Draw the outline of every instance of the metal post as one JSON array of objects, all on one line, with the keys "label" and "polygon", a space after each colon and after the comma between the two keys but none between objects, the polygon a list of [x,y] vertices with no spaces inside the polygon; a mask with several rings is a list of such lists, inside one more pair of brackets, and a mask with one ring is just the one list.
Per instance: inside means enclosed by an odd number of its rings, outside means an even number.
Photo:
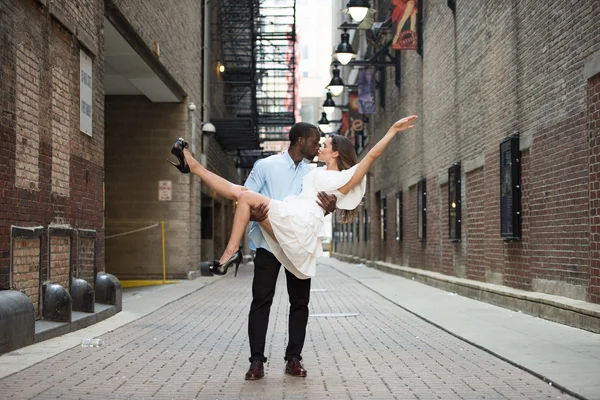
[{"label": "metal post", "polygon": [[162,250],[162,262],[163,280],[163,284],[166,283],[166,265],[165,246],[165,242],[164,225],[164,221],[161,221],[161,230]]}]

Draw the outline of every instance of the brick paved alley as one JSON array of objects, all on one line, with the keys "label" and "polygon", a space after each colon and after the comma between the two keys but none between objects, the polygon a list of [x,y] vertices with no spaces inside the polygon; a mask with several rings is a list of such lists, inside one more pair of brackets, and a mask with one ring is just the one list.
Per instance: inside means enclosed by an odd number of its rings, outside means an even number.
[{"label": "brick paved alley", "polygon": [[284,278],[281,274],[271,316],[271,325],[268,333],[266,375],[263,380],[246,382],[243,378],[248,366],[247,315],[250,299],[251,265],[245,265],[236,279],[231,274],[130,324],[102,336],[108,345],[100,348],[74,347],[0,381],[1,399],[71,399],[75,398],[94,399],[328,399],[566,399],[570,397],[532,375],[458,339],[415,316],[332,268],[321,265],[311,293],[311,314],[355,313],[359,316],[310,316],[304,355],[307,379],[289,377],[283,374],[283,357],[287,333],[287,299]]}]

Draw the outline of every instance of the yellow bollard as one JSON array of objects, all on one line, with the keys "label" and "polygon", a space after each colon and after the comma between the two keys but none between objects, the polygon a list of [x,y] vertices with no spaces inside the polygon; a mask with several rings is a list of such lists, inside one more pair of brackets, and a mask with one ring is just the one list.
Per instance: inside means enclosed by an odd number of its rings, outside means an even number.
[{"label": "yellow bollard", "polygon": [[163,274],[163,284],[166,283],[166,266],[165,245],[165,240],[164,225],[164,221],[161,221],[161,229],[162,249],[162,264],[163,270],[162,268]]}]

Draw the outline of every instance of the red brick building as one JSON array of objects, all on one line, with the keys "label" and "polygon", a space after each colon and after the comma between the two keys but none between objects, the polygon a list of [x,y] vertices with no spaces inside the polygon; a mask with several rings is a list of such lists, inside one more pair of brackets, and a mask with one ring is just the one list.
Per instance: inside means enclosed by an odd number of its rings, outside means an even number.
[{"label": "red brick building", "polygon": [[[404,115],[417,114],[419,118],[416,128],[399,136],[369,174],[369,191],[358,221],[348,226],[337,226],[335,252],[341,257],[349,255],[364,262],[380,261],[525,290],[558,295],[600,304],[600,288],[598,190],[600,106],[599,102],[600,58],[600,8],[595,0],[568,3],[555,1],[543,5],[537,2],[466,2],[424,1],[422,7],[422,51],[401,51],[398,84],[394,68],[386,66],[384,99],[378,97],[378,108],[365,127],[371,143],[376,142],[393,122]],[[520,191],[522,233],[518,241],[506,241],[501,235],[500,144],[514,133],[519,135]],[[460,162],[458,191],[462,215],[460,236],[454,241],[449,236],[449,167]],[[425,199],[422,208],[426,235],[420,238],[418,207],[419,182],[424,182]],[[389,1],[377,1],[378,20],[383,21],[390,7]]]},{"label": "red brick building", "polygon": [[[25,293],[33,303],[36,317],[41,318],[43,282],[55,282],[69,290],[72,278],[81,278],[94,287],[96,273],[105,271],[124,279],[162,279],[161,222],[165,222],[166,278],[186,278],[190,272],[199,272],[201,261],[221,251],[228,232],[233,206],[201,186],[200,179],[181,174],[166,162],[171,145],[178,136],[190,139],[197,156],[210,168],[235,181],[238,175],[234,157],[226,153],[218,141],[201,137],[201,127],[209,118],[208,102],[202,85],[208,81],[203,63],[203,47],[209,47],[204,29],[205,1],[191,0],[175,5],[156,0],[96,0],[81,2],[66,0],[8,0],[0,3],[0,93],[1,97],[0,138],[0,291],[11,289]],[[220,210],[209,214],[210,220],[201,221],[201,207]],[[216,60],[210,59],[208,76],[216,74]],[[209,99],[222,100],[222,93],[208,91]],[[210,229],[206,239],[201,238],[201,223]]]}]

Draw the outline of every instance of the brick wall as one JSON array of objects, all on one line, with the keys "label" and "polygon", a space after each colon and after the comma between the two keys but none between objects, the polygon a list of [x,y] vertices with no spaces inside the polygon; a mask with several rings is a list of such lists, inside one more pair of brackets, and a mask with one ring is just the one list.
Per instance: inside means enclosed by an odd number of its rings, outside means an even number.
[{"label": "brick wall", "polygon": [[466,174],[466,202],[463,203],[463,240],[468,242],[467,263],[467,278],[481,281],[485,281],[485,270],[484,266],[485,254],[485,246],[484,231],[485,225],[484,206],[485,200],[484,196],[485,178],[484,168],[479,168]]},{"label": "brick wall", "polygon": [[77,252],[76,277],[82,279],[86,280],[89,284],[94,284],[95,281],[94,276],[94,252],[95,240],[89,239],[80,238],[79,241]]},{"label": "brick wall", "polygon": [[72,82],[70,78],[76,73],[74,64],[70,60],[70,37],[63,31],[52,36],[50,53],[52,54],[53,62],[51,82],[52,102],[51,112],[52,116],[51,126],[52,140],[52,192],[62,196],[68,196],[70,188],[69,182],[70,142],[70,130],[74,126],[71,120],[74,115],[71,111],[73,91],[71,87]]},{"label": "brick wall", "polygon": [[531,262],[530,249],[529,245],[531,238],[529,223],[530,219],[531,193],[531,188],[529,176],[530,150],[521,151],[521,198],[522,208],[521,212],[522,218],[522,240],[519,242],[510,242],[505,244],[504,271],[503,270],[504,284],[519,289],[528,290],[532,289],[532,275],[531,271],[533,266]]},{"label": "brick wall", "polygon": [[[448,208],[448,200],[447,196],[448,190],[448,184],[444,184],[442,185],[436,185],[440,192],[434,194],[437,198],[436,204],[437,214],[437,218],[433,215],[431,215],[432,218],[439,221],[438,226],[439,229],[435,238],[436,242],[439,242],[439,263],[441,272],[448,275],[455,275],[454,247],[455,247],[449,238],[449,219],[447,218]],[[428,211],[432,208],[428,207]]]},{"label": "brick wall", "polygon": [[31,239],[15,238],[14,243],[13,268],[13,284],[14,290],[19,290],[29,297],[34,306],[35,314],[38,315],[40,310],[39,305],[40,300],[39,296],[40,292],[39,272],[40,268],[40,239]]},{"label": "brick wall", "polygon": [[50,237],[50,281],[57,283],[66,288],[70,288],[70,270],[71,248],[71,242],[69,237]]},{"label": "brick wall", "polygon": [[588,91],[588,117],[589,139],[590,187],[590,194],[589,198],[590,212],[590,284],[588,288],[588,292],[591,302],[600,303],[600,73],[589,80]]},{"label": "brick wall", "polygon": [[429,268],[425,262],[425,256],[426,242],[420,241],[417,237],[417,186],[415,185],[410,187],[407,193],[409,198],[405,200],[407,207],[407,214],[405,218],[406,223],[405,238],[406,245],[408,249],[408,256],[407,265],[413,267],[428,269]]},{"label": "brick wall", "polygon": [[[104,2],[97,0],[80,3],[63,0],[53,2],[49,8],[33,0],[8,0],[0,3],[0,34],[3,44],[0,49],[0,105],[1,109],[0,124],[0,238],[0,289],[9,289],[10,261],[10,226],[46,226],[55,223],[97,231],[101,243],[103,235],[102,187],[104,146],[103,123],[103,38],[102,31]],[[79,131],[79,51],[89,45],[96,49],[93,58],[93,136],[89,137]],[[49,262],[49,242],[46,229],[42,242],[42,276],[47,277]],[[31,281],[18,283],[23,289],[39,287],[39,278],[34,274]],[[97,265],[103,269],[103,247],[98,245]]]},{"label": "brick wall", "polygon": [[17,44],[16,65],[16,77],[17,83],[21,88],[16,94],[16,139],[17,147],[16,152],[15,185],[20,188],[39,190],[39,169],[38,165],[40,149],[40,104],[39,100],[40,94],[40,67],[36,52],[25,43]]},{"label": "brick wall", "polygon": [[[530,158],[531,195],[529,201],[531,242],[530,249],[534,289],[538,286],[547,286],[547,280],[563,282],[570,285],[582,286],[578,298],[585,299],[585,288],[589,280],[589,203],[588,140],[584,113],[582,112],[560,123],[541,130],[535,137],[531,149],[536,151],[536,156]],[[555,288],[547,287],[547,291],[554,292]]]},{"label": "brick wall", "polygon": [[[595,258],[593,232],[595,176],[593,172],[594,137],[590,132],[595,123],[593,86],[582,75],[585,64],[600,53],[600,25],[593,23],[600,18],[600,11],[594,0],[567,3],[556,1],[544,5],[534,2],[501,2],[486,0],[478,2],[457,1],[455,15],[444,2],[425,2],[423,16],[423,55],[408,51],[401,52],[401,81],[399,87],[394,84],[395,69],[387,67],[385,110],[380,104],[367,125],[370,143],[375,143],[396,119],[411,114],[420,115],[415,129],[400,134],[373,168],[373,192],[394,192],[400,188],[405,189],[404,250],[391,252],[393,262],[494,283],[598,302],[592,282],[596,270],[589,263]],[[505,243],[500,236],[499,170],[498,148],[501,140],[516,132],[520,133],[524,147],[522,153],[522,177],[523,233],[521,242]],[[483,158],[483,165],[466,173],[463,188],[463,236],[460,244],[450,244],[447,234],[447,185],[437,186],[439,177],[457,160],[464,164]],[[416,239],[416,189],[407,187],[425,176],[428,183],[428,238],[424,244]],[[388,9],[379,2],[380,20],[384,20]]]}]

